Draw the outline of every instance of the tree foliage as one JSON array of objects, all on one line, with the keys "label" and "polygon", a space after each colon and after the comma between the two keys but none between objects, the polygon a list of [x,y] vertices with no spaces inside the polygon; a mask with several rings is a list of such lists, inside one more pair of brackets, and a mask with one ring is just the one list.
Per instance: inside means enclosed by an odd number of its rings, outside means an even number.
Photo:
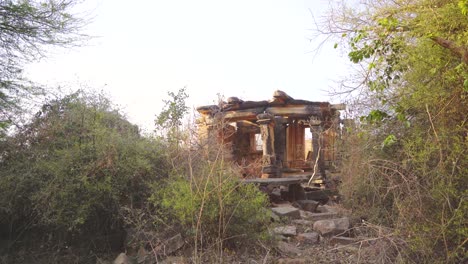
[{"label": "tree foliage", "polygon": [[341,41],[342,48],[347,50],[350,61],[360,65],[361,73],[359,82],[350,91],[366,106],[355,135],[355,145],[348,149],[347,185],[343,190],[352,202],[351,206],[369,215],[372,211],[375,220],[397,228],[409,243],[410,260],[425,262],[429,261],[456,262],[467,257],[466,246],[467,228],[466,221],[467,196],[468,154],[467,100],[468,92],[468,17],[466,11],[466,1],[442,0],[393,1],[383,0],[370,0],[353,7],[341,5],[334,9],[327,23],[321,28],[321,32],[334,35]]},{"label": "tree foliage", "polygon": [[84,24],[83,20],[72,14],[72,10],[78,0],[0,0],[0,129],[2,133],[10,124],[14,122],[22,111],[22,103],[26,98],[35,96],[41,90],[22,76],[24,62],[40,59],[45,56],[47,48],[53,46],[66,46],[77,45],[85,37],[78,32]]},{"label": "tree foliage", "polygon": [[101,95],[94,97],[79,92],[45,104],[30,123],[18,131],[15,135],[7,137],[2,143],[2,152],[0,158],[0,235],[7,233],[17,235],[27,230],[40,228],[49,232],[102,233],[112,228],[121,229],[122,220],[119,214],[120,207],[137,207],[143,204],[149,196],[149,183],[158,180],[167,175],[167,168],[162,152],[166,148],[156,141],[140,136],[137,126],[131,124]]},{"label": "tree foliage", "polygon": [[184,116],[187,114],[189,109],[186,104],[186,99],[188,98],[188,94],[186,93],[186,89],[185,87],[178,90],[177,94],[173,92],[168,92],[169,99],[162,99],[165,105],[161,111],[156,117],[155,123],[156,127],[156,132],[158,132],[162,138],[169,142],[172,145],[177,147],[174,149],[177,153],[178,149],[177,148],[185,136],[184,133],[181,129]]},{"label": "tree foliage", "polygon": [[168,100],[163,100],[165,105],[162,111],[157,115],[155,123],[158,129],[164,129],[168,130],[180,127],[182,124],[182,120],[184,116],[188,113],[188,108],[185,101],[188,97],[185,87],[178,90],[177,95],[173,92],[168,92],[170,99]]}]

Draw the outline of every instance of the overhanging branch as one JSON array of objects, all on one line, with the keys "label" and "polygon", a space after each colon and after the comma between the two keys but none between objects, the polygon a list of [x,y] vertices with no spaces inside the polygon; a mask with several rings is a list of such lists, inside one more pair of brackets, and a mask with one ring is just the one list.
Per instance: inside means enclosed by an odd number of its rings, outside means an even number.
[{"label": "overhanging branch", "polygon": [[437,44],[451,51],[456,55],[461,58],[464,63],[468,64],[468,48],[463,46],[458,45],[454,42],[440,37],[431,37],[431,41],[432,40]]}]

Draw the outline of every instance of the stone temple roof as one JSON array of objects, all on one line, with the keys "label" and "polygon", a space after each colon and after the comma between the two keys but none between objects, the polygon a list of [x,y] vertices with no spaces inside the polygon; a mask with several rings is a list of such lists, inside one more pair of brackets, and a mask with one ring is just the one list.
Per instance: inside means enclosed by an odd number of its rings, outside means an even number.
[{"label": "stone temple roof", "polygon": [[328,102],[315,102],[311,101],[294,99],[282,91],[275,91],[271,100],[255,101],[244,101],[236,97],[229,97],[226,102],[224,102],[219,105],[210,105],[197,107],[197,111],[203,116],[208,117],[213,117],[220,114],[229,121],[250,120],[256,120],[258,114],[266,113],[277,116],[292,118],[307,118],[314,117],[321,120],[327,119],[327,117],[334,116],[338,110],[345,110],[345,104],[331,104]]}]

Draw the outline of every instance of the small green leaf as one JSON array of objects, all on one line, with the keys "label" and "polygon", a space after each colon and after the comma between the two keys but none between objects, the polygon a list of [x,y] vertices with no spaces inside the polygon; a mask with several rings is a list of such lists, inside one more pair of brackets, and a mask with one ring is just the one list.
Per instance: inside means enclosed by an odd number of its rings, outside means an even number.
[{"label": "small green leaf", "polygon": [[389,135],[385,138],[385,139],[382,144],[382,148],[388,147],[394,145],[397,141],[397,139],[395,135],[391,134]]},{"label": "small green leaf", "polygon": [[334,49],[336,49],[338,47],[338,43],[335,43],[334,45]]}]

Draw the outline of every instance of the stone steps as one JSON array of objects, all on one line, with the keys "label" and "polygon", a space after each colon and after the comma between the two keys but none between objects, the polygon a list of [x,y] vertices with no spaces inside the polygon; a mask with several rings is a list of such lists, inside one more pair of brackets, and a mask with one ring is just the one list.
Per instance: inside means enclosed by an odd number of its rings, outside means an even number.
[{"label": "stone steps", "polygon": [[287,223],[273,228],[272,232],[278,239],[282,241],[278,246],[279,252],[286,252],[285,256],[295,252],[291,247],[304,246],[306,247],[326,241],[331,245],[339,244],[344,245],[356,243],[357,239],[349,237],[349,230],[351,226],[350,219],[339,214],[333,207],[326,205],[311,206],[314,201],[304,202],[299,201],[292,204],[288,203],[279,204],[275,207],[271,208],[272,212],[281,220],[277,223]]}]

